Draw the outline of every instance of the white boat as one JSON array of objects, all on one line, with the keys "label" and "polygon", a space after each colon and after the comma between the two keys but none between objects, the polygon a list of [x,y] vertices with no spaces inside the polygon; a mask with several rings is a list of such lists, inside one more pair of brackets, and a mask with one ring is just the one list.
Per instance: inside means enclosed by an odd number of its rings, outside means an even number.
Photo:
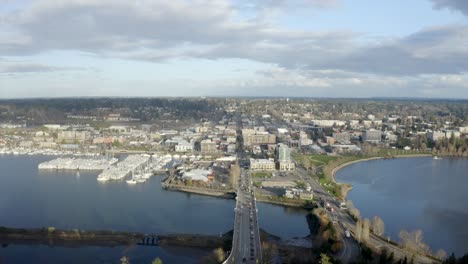
[{"label": "white boat", "polygon": [[435,156],[434,155],[433,159],[436,160],[443,159],[441,157]]},{"label": "white boat", "polygon": [[101,182],[107,181],[110,179],[107,177],[98,177],[97,180]]},{"label": "white boat", "polygon": [[127,182],[125,183],[130,184],[135,184],[138,182],[134,179],[130,179],[125,181]]}]

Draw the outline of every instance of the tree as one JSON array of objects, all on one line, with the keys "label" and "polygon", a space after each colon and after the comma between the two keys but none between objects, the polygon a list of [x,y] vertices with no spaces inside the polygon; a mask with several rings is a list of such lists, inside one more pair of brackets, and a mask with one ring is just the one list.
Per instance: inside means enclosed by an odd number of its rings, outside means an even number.
[{"label": "tree", "polygon": [[379,258],[379,262],[377,263],[382,264],[390,263],[392,262],[388,262],[388,256],[387,249],[385,248],[383,248],[381,252]]},{"label": "tree", "polygon": [[424,253],[428,253],[429,251],[429,246],[424,243],[423,240],[423,232],[420,230],[416,230],[412,232],[409,232],[405,230],[401,230],[399,234],[399,237],[401,241],[401,244],[406,248],[415,251]]},{"label": "tree", "polygon": [[163,264],[162,260],[158,257],[156,258],[152,261],[152,264]]},{"label": "tree", "polygon": [[361,238],[363,242],[367,242],[369,239],[370,227],[370,223],[369,219],[365,218],[362,223],[362,238]]},{"label": "tree", "polygon": [[323,264],[332,264],[331,260],[330,259],[325,253],[321,253],[320,256],[320,262],[318,263]]},{"label": "tree", "polygon": [[356,222],[355,229],[355,239],[359,242],[363,241],[362,240],[362,222],[363,221],[359,220]]},{"label": "tree", "polygon": [[347,200],[347,205],[349,214],[356,220],[359,220],[360,218],[360,213],[358,209],[354,207],[354,205],[351,200]]},{"label": "tree", "polygon": [[391,263],[393,263],[394,259],[394,253],[393,250],[390,254],[389,259],[388,257],[388,262]]},{"label": "tree", "polygon": [[130,261],[128,257],[124,256],[120,259],[121,263],[122,264],[130,264]]},{"label": "tree", "polygon": [[372,220],[372,229],[375,234],[379,236],[382,236],[384,233],[384,224],[383,220],[379,217],[378,216],[374,216]]},{"label": "tree", "polygon": [[439,249],[436,253],[435,255],[438,259],[443,260],[447,259],[447,254],[443,249]]}]

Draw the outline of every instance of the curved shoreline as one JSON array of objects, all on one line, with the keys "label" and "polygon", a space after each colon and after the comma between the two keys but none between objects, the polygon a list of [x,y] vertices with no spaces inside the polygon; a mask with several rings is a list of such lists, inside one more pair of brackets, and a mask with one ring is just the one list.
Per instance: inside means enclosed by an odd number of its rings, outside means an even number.
[{"label": "curved shoreline", "polygon": [[400,155],[394,156],[390,158],[386,157],[375,157],[365,158],[347,162],[337,166],[337,167],[333,168],[332,173],[331,171],[332,181],[335,183],[341,185],[346,184],[350,186],[345,192],[342,196],[343,199],[346,199],[348,192],[352,189],[352,185],[347,183],[342,182],[338,182],[336,179],[336,173],[340,170],[352,164],[362,162],[374,160],[384,159],[403,158],[408,158],[427,157],[431,157],[434,155],[430,154],[410,154],[408,155]]}]

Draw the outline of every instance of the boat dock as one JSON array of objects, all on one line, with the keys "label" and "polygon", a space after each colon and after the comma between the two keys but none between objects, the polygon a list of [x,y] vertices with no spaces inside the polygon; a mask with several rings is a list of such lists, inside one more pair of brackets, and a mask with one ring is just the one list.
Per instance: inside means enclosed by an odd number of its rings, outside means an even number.
[{"label": "boat dock", "polygon": [[43,170],[94,170],[101,171],[118,162],[118,159],[114,158],[109,159],[105,158],[58,158],[53,160],[41,163],[38,165],[38,169]]},{"label": "boat dock", "polygon": [[123,160],[114,165],[107,168],[98,176],[97,180],[103,182],[101,181],[117,180],[121,180],[128,176],[135,171],[144,169],[148,164],[150,160],[151,156],[144,154],[142,155],[129,155]]}]

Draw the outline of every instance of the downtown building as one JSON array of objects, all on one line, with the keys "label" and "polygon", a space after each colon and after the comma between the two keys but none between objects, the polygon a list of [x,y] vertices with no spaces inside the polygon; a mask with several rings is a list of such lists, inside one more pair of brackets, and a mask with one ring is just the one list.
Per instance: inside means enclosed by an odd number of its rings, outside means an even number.
[{"label": "downtown building", "polygon": [[288,171],[295,170],[295,163],[292,161],[291,156],[291,149],[287,146],[283,144],[278,144],[277,152],[278,154],[278,158],[277,156],[278,162],[278,166],[280,171]]},{"label": "downtown building", "polygon": [[373,129],[368,129],[370,130],[363,130],[362,133],[362,141],[364,142],[373,143],[377,144],[381,142],[382,138],[382,131]]},{"label": "downtown building", "polygon": [[269,133],[265,131],[261,131],[253,129],[242,129],[242,134],[245,146],[259,145],[266,144],[276,144],[276,135],[272,134]]}]

